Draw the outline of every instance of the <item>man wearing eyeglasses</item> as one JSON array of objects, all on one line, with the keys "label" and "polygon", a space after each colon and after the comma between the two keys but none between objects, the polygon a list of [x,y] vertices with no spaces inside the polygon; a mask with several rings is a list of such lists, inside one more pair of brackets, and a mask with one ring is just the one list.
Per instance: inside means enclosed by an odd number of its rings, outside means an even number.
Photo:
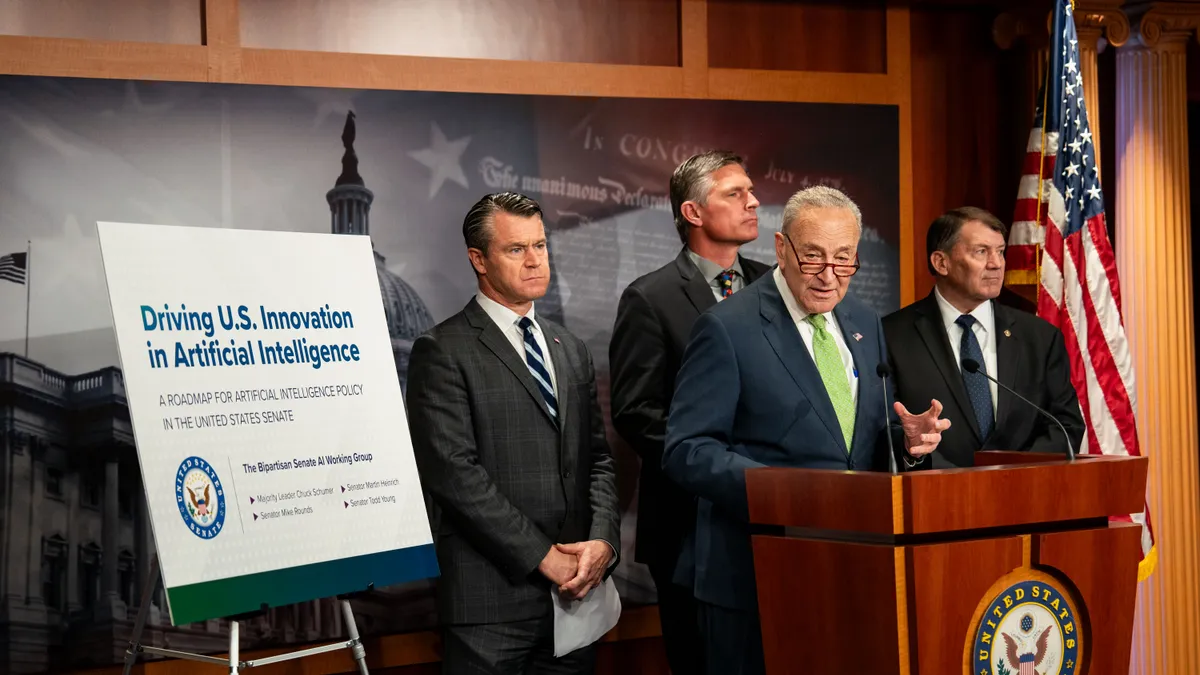
[{"label": "man wearing eyeglasses", "polygon": [[879,315],[865,305],[845,295],[858,266],[857,249],[861,233],[861,215],[857,205],[837,189],[817,185],[794,194],[784,207],[781,231],[775,234],[776,270],[702,315],[695,325],[681,368],[668,420],[663,465],[665,475],[699,498],[696,526],[694,595],[698,601],[708,674],[761,675],[764,671],[745,482],[746,469],[775,466],[846,470],[884,470],[888,465],[887,435],[892,432],[902,466],[912,466],[935,449],[950,422],[939,418],[941,406],[936,400],[919,416],[896,404],[900,426],[892,427],[882,412],[883,385],[875,369],[887,356]]}]

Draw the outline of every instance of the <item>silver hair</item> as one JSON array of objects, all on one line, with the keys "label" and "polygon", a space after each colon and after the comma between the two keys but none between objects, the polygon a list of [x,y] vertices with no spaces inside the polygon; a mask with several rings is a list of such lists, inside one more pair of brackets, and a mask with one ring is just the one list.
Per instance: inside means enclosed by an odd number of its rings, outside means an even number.
[{"label": "silver hair", "polygon": [[712,174],[725,166],[732,164],[744,165],[744,159],[733,152],[721,150],[714,150],[692,156],[680,164],[675,170],[670,180],[669,190],[674,222],[681,241],[686,244],[689,224],[682,214],[681,210],[683,202],[692,201],[704,205],[714,182]]},{"label": "silver hair", "polygon": [[816,185],[801,190],[793,194],[787,201],[783,210],[780,232],[786,234],[791,223],[799,219],[805,210],[816,208],[843,208],[849,210],[854,216],[860,236],[862,231],[862,217],[860,209],[846,194],[835,188],[822,185]]}]

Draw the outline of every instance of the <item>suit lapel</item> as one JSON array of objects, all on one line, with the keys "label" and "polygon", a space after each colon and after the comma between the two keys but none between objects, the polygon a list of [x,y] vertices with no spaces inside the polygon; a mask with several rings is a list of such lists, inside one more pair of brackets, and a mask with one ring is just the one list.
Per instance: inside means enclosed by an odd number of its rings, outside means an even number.
[{"label": "suit lapel", "polygon": [[[997,353],[997,379],[1009,387],[1016,389],[1016,375],[1020,370],[1020,351],[1017,339],[1012,336],[1013,317],[1009,309],[993,302],[996,347]],[[1002,387],[998,387],[996,417],[996,428],[1000,429],[1008,412],[1014,405],[1013,396]]]},{"label": "suit lapel", "polygon": [[[862,334],[850,309],[844,307],[844,303],[839,303],[833,311],[834,316],[853,360],[855,372],[861,374],[861,370],[866,362],[864,348],[861,342]],[[854,435],[852,439],[852,447],[858,444],[853,441],[866,438],[867,430],[861,428],[868,416],[865,411],[866,402],[860,378],[855,411]]]},{"label": "suit lapel", "polygon": [[843,452],[848,453],[837,417],[816,365],[811,356],[774,283],[762,284],[760,313],[764,320],[762,329],[765,337],[796,384],[800,388]]},{"label": "suit lapel", "polygon": [[525,362],[518,355],[512,345],[478,303],[473,298],[467,308],[467,317],[472,326],[480,329],[479,339],[512,373],[520,382],[542,410],[548,419],[553,420],[537,385]]},{"label": "suit lapel", "polygon": [[[974,409],[966,393],[960,368],[954,361],[953,353],[936,300],[932,294],[920,301],[919,311],[921,316],[916,323],[917,330],[957,404],[962,411],[969,427],[977,440],[982,440],[977,420],[973,413]],[[915,414],[921,411],[909,411]]]},{"label": "suit lapel", "polygon": [[745,279],[745,283],[747,286],[755,281],[765,273],[771,270],[771,266],[751,260],[739,255],[739,258]]},{"label": "suit lapel", "polygon": [[717,303],[716,299],[708,283],[688,256],[687,250],[685,247],[679,254],[675,261],[682,279],[684,293],[699,314],[706,311]]}]

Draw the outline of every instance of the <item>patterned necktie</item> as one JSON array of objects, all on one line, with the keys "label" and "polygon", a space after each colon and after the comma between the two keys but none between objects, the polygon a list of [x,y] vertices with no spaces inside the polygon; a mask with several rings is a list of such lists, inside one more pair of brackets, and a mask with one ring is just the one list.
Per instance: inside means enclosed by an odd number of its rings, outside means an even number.
[{"label": "patterned necktie", "polygon": [[980,344],[972,328],[976,321],[972,315],[960,315],[954,322],[964,330],[960,345],[960,356],[962,360],[970,359],[979,363],[979,373],[970,373],[963,369],[962,376],[965,389],[974,410],[982,438],[986,440],[994,428],[994,419],[991,394],[989,382],[982,373],[986,372],[986,367]]},{"label": "patterned necktie", "polygon": [[533,329],[533,322],[527,317],[523,317],[517,322],[523,333],[525,358],[529,370],[533,376],[548,407],[550,415],[557,420],[557,402],[551,383],[551,378],[542,352],[534,336]]},{"label": "patterned necktie", "polygon": [[735,270],[729,269],[724,271],[717,277],[720,287],[720,291],[722,299],[727,298],[733,294],[733,281],[736,274]]},{"label": "patterned necktie", "polygon": [[813,350],[817,367],[838,419],[848,451],[851,447],[855,418],[854,404],[844,365],[833,337],[826,328],[826,317],[820,314],[811,314],[805,319],[814,327]]}]

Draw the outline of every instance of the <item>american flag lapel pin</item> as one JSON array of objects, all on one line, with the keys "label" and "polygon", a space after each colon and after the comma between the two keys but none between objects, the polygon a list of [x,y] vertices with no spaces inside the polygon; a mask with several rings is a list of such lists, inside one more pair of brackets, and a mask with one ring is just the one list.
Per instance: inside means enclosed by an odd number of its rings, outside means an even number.
[{"label": "american flag lapel pin", "polygon": [[556,344],[561,344],[561,343],[558,337],[553,338],[553,339]]},{"label": "american flag lapel pin", "polygon": [[854,333],[852,337],[857,341],[861,341],[863,337],[861,333]]}]

